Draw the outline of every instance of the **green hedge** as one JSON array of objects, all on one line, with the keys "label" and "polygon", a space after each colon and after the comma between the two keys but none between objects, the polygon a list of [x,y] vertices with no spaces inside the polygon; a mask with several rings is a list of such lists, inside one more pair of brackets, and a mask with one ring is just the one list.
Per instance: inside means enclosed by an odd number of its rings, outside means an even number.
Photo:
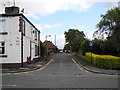
[{"label": "green hedge", "polygon": [[110,56],[112,55],[101,55],[93,54],[92,52],[92,60],[91,57],[91,53],[87,52],[89,53],[85,53],[85,60],[90,63],[101,68],[112,69],[120,69],[120,57]]}]

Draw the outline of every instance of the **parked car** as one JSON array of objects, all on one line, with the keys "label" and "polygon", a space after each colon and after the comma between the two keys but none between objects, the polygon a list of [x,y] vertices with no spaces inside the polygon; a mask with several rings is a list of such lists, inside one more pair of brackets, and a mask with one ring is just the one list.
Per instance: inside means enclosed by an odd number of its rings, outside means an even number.
[{"label": "parked car", "polygon": [[58,52],[63,53],[62,49],[61,51]]}]

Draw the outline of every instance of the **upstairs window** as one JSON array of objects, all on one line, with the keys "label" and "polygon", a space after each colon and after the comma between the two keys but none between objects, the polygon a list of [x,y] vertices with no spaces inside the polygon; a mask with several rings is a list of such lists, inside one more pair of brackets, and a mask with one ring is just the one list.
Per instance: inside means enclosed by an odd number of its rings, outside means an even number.
[{"label": "upstairs window", "polygon": [[1,41],[3,42],[0,42],[0,54],[5,54],[5,42]]},{"label": "upstairs window", "polygon": [[25,36],[25,21],[23,19],[22,27],[22,31]]},{"label": "upstairs window", "polygon": [[35,39],[37,42],[37,31],[35,31]]},{"label": "upstairs window", "polygon": [[6,20],[2,19],[0,21],[0,32],[5,32],[5,21]]},{"label": "upstairs window", "polygon": [[19,32],[22,32],[24,36],[25,34],[25,22],[21,16],[19,19]]},{"label": "upstairs window", "polygon": [[38,47],[39,46],[35,45],[35,56],[39,55],[38,54]]}]

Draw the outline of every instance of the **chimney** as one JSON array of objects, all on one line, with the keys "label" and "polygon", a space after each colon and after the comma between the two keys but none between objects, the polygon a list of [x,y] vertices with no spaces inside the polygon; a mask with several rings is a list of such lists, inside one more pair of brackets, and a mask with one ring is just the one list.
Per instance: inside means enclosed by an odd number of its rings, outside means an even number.
[{"label": "chimney", "polygon": [[13,7],[5,7],[5,14],[19,14],[19,7],[11,6]]}]

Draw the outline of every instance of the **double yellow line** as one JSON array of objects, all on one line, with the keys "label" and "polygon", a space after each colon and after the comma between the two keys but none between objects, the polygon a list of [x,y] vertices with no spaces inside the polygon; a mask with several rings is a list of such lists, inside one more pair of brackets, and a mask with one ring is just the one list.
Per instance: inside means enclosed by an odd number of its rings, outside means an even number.
[{"label": "double yellow line", "polygon": [[50,61],[42,67],[36,70],[26,72],[22,72],[12,73],[0,73],[0,75],[13,75],[22,74],[26,74],[32,72],[36,72],[41,70],[48,66],[53,60],[54,59],[50,59]]},{"label": "double yellow line", "polygon": [[73,59],[71,60],[76,64],[78,68],[82,71],[88,72],[88,71],[84,69]]},{"label": "double yellow line", "polygon": [[77,66],[80,70],[83,70],[82,66],[81,68],[80,66],[73,58],[72,60]]}]

